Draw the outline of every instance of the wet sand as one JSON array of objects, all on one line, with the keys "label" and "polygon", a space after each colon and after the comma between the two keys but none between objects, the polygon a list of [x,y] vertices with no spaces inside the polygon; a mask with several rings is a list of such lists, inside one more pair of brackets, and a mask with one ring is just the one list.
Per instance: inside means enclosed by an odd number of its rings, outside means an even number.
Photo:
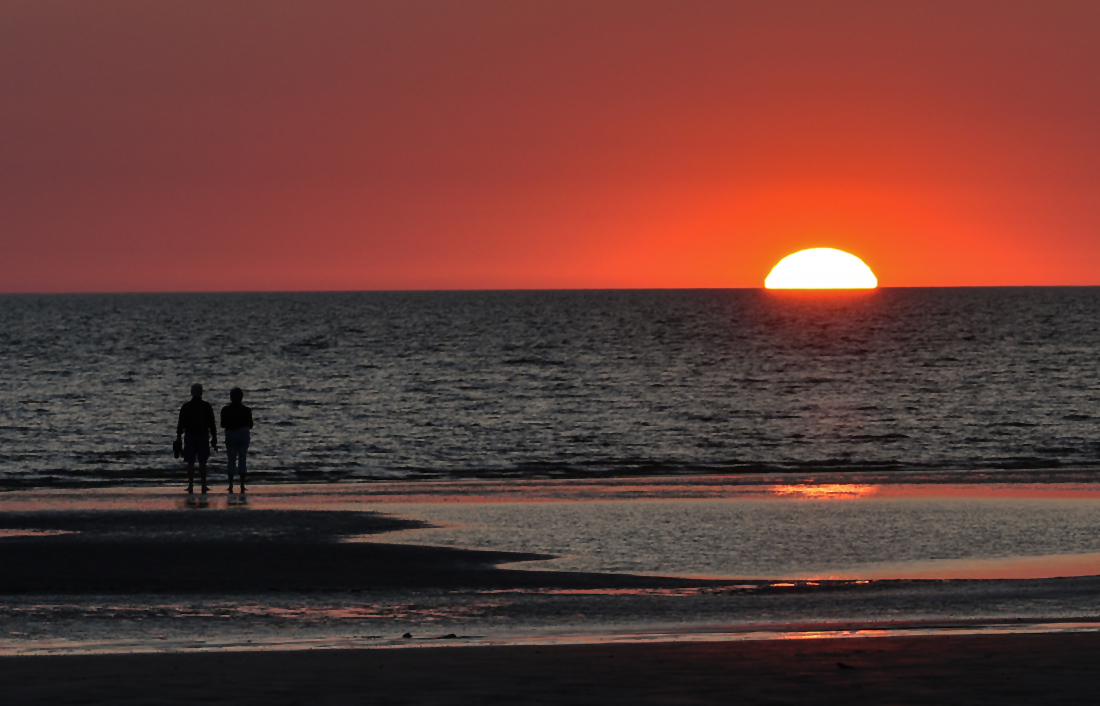
[{"label": "wet sand", "polygon": [[789,640],[729,643],[482,647],[266,652],[0,658],[0,678],[6,704],[138,703],[183,704],[333,704],[356,703],[413,704],[683,704],[776,703],[821,704],[974,704],[1095,703],[1100,684],[1100,634],[972,635],[968,636]]},{"label": "wet sand", "polygon": [[185,513],[162,511],[92,511],[0,513],[0,529],[8,534],[0,543],[0,595],[50,595],[217,594],[363,591],[368,590],[663,587],[702,585],[719,582],[614,574],[504,570],[500,564],[548,557],[541,555],[347,541],[343,540],[420,526],[415,522],[370,512],[272,510],[243,512]]}]

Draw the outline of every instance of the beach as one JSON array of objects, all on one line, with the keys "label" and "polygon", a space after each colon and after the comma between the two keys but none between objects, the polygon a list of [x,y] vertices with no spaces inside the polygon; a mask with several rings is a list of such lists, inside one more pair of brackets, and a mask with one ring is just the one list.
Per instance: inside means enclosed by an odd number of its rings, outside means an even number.
[{"label": "beach", "polygon": [[[1096,686],[1093,663],[1100,656],[1100,579],[1090,538],[1082,539],[1100,502],[1097,489],[1087,483],[874,484],[854,473],[820,483],[750,484],[743,479],[711,477],[512,482],[326,484],[259,487],[247,496],[186,496],[174,488],[131,488],[7,492],[0,498],[0,679],[8,703],[1018,703],[1087,700]],[[927,556],[898,562],[864,561],[877,546],[859,533],[869,517],[881,530],[886,518],[917,525],[937,512],[941,544],[920,543]],[[837,522],[854,529],[858,557],[844,549],[854,540],[843,533],[802,548],[783,538],[779,523],[798,527],[808,536],[835,534]],[[737,572],[734,564],[686,564],[738,557],[715,536],[704,535],[708,523],[729,527],[751,570]],[[783,579],[784,566],[758,563],[768,554],[752,539],[758,530],[802,564]],[[962,518],[1014,516],[1018,526],[1004,519],[984,544],[968,537]],[[997,557],[995,578],[967,578],[969,571],[989,571],[992,550],[1008,541],[1020,555]],[[734,566],[729,572],[676,571],[675,567]],[[959,542],[971,547],[966,557],[942,558]],[[1038,522],[1044,543],[1020,543]],[[635,515],[630,531],[616,536],[612,527]],[[837,566],[837,577],[819,576],[821,567]],[[642,530],[661,527],[656,541]]]},{"label": "beach", "polygon": [[1094,703],[1100,682],[1095,666],[1100,656],[1100,637],[1094,633],[890,638],[781,640],[723,643],[430,648],[398,650],[359,650],[0,658],[0,678],[8,704],[137,703],[176,704],[332,704],[355,703],[406,704],[482,704],[486,703],[661,704],[795,703],[802,704],[983,704]]}]

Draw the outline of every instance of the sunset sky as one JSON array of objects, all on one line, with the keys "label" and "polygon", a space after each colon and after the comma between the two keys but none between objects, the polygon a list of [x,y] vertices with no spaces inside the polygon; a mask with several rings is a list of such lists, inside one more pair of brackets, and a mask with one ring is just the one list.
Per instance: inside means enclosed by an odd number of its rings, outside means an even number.
[{"label": "sunset sky", "polygon": [[1100,285],[1100,1],[908,2],[560,0],[351,1],[7,0],[0,4],[0,292],[261,290],[759,287],[777,260],[802,247],[838,247],[862,257],[884,286]]}]

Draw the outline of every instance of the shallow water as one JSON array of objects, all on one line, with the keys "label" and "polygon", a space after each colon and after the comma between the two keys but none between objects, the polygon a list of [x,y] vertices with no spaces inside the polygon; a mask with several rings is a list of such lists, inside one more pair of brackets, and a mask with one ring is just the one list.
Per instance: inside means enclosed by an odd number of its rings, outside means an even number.
[{"label": "shallow water", "polygon": [[[1100,578],[1096,563],[1100,486],[1084,483],[869,483],[867,474],[839,474],[820,484],[746,483],[724,476],[664,477],[628,483],[615,480],[489,481],[259,486],[244,499],[222,493],[189,499],[179,492],[155,488],[10,492],[0,495],[0,519],[16,518],[20,527],[34,529],[33,517],[55,518],[77,512],[173,511],[172,533],[184,532],[193,513],[231,513],[233,526],[271,526],[271,513],[289,510],[373,511],[404,518],[444,521],[445,527],[377,535],[369,539],[554,553],[561,557],[539,565],[548,570],[622,571],[727,577],[725,582],[659,589],[378,590],[240,595],[6,596],[0,608],[0,654],[181,650],[409,646],[456,644],[560,644],[576,642],[785,638],[947,630],[956,632],[1094,630],[1100,613]],[[194,541],[217,541],[210,528],[196,527]],[[989,562],[1000,562],[998,577],[1017,580],[991,580]]]},{"label": "shallow water", "polygon": [[405,532],[408,541],[421,544],[499,549],[560,555],[562,559],[524,564],[527,568],[705,577],[793,579],[928,578],[1036,578],[1100,574],[1100,497],[1077,500],[946,499],[894,498],[849,502],[764,500],[613,502],[574,504],[514,504],[425,506],[397,506],[396,514],[448,525],[445,529]]},{"label": "shallow water", "polygon": [[384,511],[427,522],[439,528],[392,533],[380,541],[551,554],[554,560],[524,563],[523,567],[565,571],[605,572],[740,579],[800,579],[1036,578],[1100,575],[1100,486],[1085,484],[910,484],[880,485],[856,482],[819,485],[726,485],[717,476],[687,484],[664,478],[648,484],[544,482],[527,484],[528,496],[519,501],[509,492],[494,498],[484,490],[476,495],[429,496],[429,503],[389,502]]}]

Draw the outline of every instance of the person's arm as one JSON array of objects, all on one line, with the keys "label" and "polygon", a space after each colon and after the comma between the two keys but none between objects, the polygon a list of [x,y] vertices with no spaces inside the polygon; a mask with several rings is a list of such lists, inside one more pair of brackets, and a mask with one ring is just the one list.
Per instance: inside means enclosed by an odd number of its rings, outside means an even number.
[{"label": "person's arm", "polygon": [[182,437],[184,429],[184,411],[185,407],[181,407],[178,417],[178,420],[176,432],[178,438]]},{"label": "person's arm", "polygon": [[252,429],[254,424],[253,419],[252,412],[250,408],[245,408],[247,415],[247,425],[249,429]]},{"label": "person's arm", "polygon": [[216,451],[218,446],[217,439],[217,428],[212,407],[207,403],[207,425],[210,431],[212,442],[212,446]]}]

